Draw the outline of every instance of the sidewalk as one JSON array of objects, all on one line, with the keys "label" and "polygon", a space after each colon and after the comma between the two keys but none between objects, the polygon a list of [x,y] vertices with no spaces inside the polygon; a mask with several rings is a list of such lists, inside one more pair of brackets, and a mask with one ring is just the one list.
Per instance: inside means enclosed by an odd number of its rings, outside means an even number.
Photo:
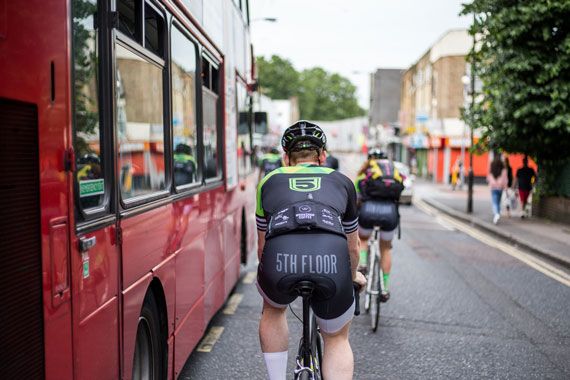
[{"label": "sidewalk", "polygon": [[521,219],[520,204],[519,209],[511,212],[511,218],[508,218],[505,210],[502,211],[501,218],[497,225],[492,224],[491,197],[490,191],[486,185],[475,185],[473,193],[473,214],[466,214],[467,198],[467,189],[452,191],[448,185],[435,184],[419,180],[415,184],[414,197],[421,199],[432,206],[452,216],[471,223],[479,227],[538,254],[549,258],[570,269],[570,225],[559,224],[538,218],[529,218]]}]

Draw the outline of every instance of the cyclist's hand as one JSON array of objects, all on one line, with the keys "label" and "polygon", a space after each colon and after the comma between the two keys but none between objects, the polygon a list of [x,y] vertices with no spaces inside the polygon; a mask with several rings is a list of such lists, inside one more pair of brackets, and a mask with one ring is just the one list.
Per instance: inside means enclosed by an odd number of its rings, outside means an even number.
[{"label": "cyclist's hand", "polygon": [[353,280],[353,282],[358,284],[360,287],[360,292],[362,292],[366,286],[367,280],[365,276],[360,272],[358,272],[357,271],[356,276]]}]

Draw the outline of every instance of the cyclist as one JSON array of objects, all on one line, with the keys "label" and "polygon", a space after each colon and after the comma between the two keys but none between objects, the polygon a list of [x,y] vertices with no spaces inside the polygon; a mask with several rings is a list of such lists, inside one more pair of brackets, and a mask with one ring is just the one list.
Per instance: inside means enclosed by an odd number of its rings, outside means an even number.
[{"label": "cyclist", "polygon": [[389,283],[391,268],[391,252],[394,233],[399,223],[398,200],[403,188],[403,180],[395,166],[380,149],[375,148],[369,151],[368,158],[359,171],[356,181],[356,187],[359,198],[359,231],[361,252],[360,256],[359,269],[364,270],[368,262],[367,253],[367,242],[375,225],[380,226],[380,232],[379,241],[381,256],[379,263],[383,273],[383,281],[384,285],[380,299],[384,303],[390,298]]},{"label": "cyclist", "polygon": [[260,160],[260,180],[266,175],[272,171],[282,166],[282,158],[279,151],[276,147],[271,147],[269,151],[262,156]]},{"label": "cyclist", "polygon": [[[258,232],[258,254],[260,261],[258,269],[257,287],[264,300],[259,329],[261,346],[270,379],[285,379],[286,375],[288,340],[288,329],[285,311],[287,306],[297,297],[283,290],[284,280],[311,280],[317,284],[311,303],[324,339],[323,376],[330,379],[351,379],[353,372],[353,355],[348,339],[349,324],[354,313],[354,301],[353,280],[363,287],[367,280],[357,270],[359,250],[358,244],[356,194],[353,184],[346,176],[329,168],[320,167],[325,161],[326,137],[320,127],[310,122],[302,120],[291,126],[284,132],[281,143],[284,151],[284,166],[269,173],[258,185],[256,217]],[[319,292],[319,284],[332,283],[332,297],[326,299]]]}]

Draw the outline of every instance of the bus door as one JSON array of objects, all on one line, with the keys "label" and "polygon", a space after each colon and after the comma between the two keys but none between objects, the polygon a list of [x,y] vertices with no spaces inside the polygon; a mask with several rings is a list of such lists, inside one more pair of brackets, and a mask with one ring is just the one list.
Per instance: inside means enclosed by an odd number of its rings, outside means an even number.
[{"label": "bus door", "polygon": [[111,107],[109,84],[112,79],[106,67],[110,65],[111,35],[109,10],[110,2],[93,0],[71,0],[72,32],[72,111],[74,160],[73,181],[75,211],[75,226],[71,246],[71,271],[73,295],[73,316],[74,370],[76,379],[111,379],[120,378],[120,345],[119,272],[120,254],[113,194],[114,179],[112,137],[112,116],[108,111]]}]

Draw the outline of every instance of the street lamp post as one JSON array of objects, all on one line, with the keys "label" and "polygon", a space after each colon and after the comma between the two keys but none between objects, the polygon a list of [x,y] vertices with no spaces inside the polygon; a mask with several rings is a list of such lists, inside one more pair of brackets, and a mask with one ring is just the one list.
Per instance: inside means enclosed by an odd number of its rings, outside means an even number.
[{"label": "street lamp post", "polygon": [[[471,87],[470,120],[470,141],[469,160],[468,183],[467,211],[467,213],[473,213],[473,184],[474,180],[473,165],[473,156],[474,134],[474,119],[475,97],[475,54],[472,54],[471,70],[470,71]],[[476,47],[475,33],[473,36],[473,53]],[[475,24],[476,21],[474,12],[473,17],[473,23]]]}]

